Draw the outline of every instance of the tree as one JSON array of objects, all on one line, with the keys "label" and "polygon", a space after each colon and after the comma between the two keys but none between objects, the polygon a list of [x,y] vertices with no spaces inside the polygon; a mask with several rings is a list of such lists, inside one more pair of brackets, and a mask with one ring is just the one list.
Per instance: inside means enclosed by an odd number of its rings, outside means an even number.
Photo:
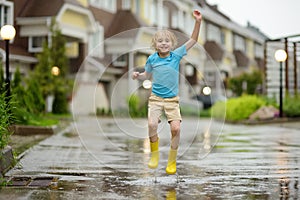
[{"label": "tree", "polygon": [[[51,33],[51,37],[49,41],[45,41],[43,45],[43,51],[38,56],[38,63],[35,69],[31,79],[38,80],[43,96],[45,103],[48,96],[52,95],[59,99],[54,99],[56,105],[63,104],[59,106],[66,106],[66,109],[57,109],[60,110],[68,110],[67,101],[67,94],[71,91],[72,85],[70,80],[66,78],[69,68],[68,63],[68,59],[66,55],[66,41],[61,32],[54,19],[53,18],[50,29]],[[59,73],[54,75],[52,72],[53,67],[58,67]],[[56,96],[58,90],[59,92],[59,97]]]},{"label": "tree", "polygon": [[51,95],[54,87],[52,73],[51,75],[51,71],[53,64],[51,57],[50,50],[48,47],[48,46],[47,42],[44,42],[43,47],[43,52],[37,55],[38,63],[35,68],[29,79],[34,79],[39,81],[39,86],[41,89],[43,96],[43,97],[46,101],[47,96]]},{"label": "tree", "polygon": [[55,66],[59,67],[60,71],[59,72],[59,76],[65,79],[68,72],[68,59],[66,55],[66,41],[61,32],[57,26],[53,21],[51,28],[52,38],[52,42],[50,46],[50,53],[52,61]]},{"label": "tree", "polygon": [[15,122],[18,123],[23,123],[25,124],[27,122],[28,118],[27,118],[29,110],[28,107],[26,100],[26,96],[27,94],[22,84],[22,79],[19,67],[18,66],[15,72],[14,77],[14,78],[12,81],[11,88],[12,86],[12,98],[13,106],[11,107],[13,116],[15,117]]},{"label": "tree", "polygon": [[53,24],[51,28],[52,36],[52,44],[50,50],[53,62],[55,66],[59,67],[59,74],[55,75],[54,74],[53,81],[55,84],[54,91],[53,89],[54,95],[54,101],[52,107],[52,112],[56,114],[68,113],[68,107],[67,96],[72,87],[72,84],[68,78],[67,80],[68,66],[68,59],[65,55],[66,50],[65,45],[66,42],[64,37],[62,36],[61,32],[55,24]]},{"label": "tree", "polygon": [[29,79],[27,80],[27,84],[25,100],[27,107],[29,110],[29,112],[37,115],[44,112],[45,108],[45,100],[43,97],[42,89],[40,86],[40,81],[37,79]]},{"label": "tree", "polygon": [[[262,84],[262,74],[260,71],[256,70],[255,70],[251,72],[253,73],[244,73],[236,77],[233,77],[229,79],[229,87],[237,96],[241,96],[243,94],[256,94],[258,87],[258,86]],[[246,88],[243,87],[244,84],[246,84]]]}]

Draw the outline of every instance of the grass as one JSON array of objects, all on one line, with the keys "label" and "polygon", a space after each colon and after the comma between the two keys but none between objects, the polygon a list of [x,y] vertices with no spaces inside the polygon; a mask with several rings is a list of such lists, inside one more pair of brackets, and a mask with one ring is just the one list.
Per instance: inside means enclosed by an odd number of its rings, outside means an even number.
[{"label": "grass", "polygon": [[50,126],[59,124],[61,120],[71,119],[71,115],[69,114],[59,115],[55,115],[50,113],[48,114],[47,112],[47,114],[39,116],[33,116],[30,120],[27,125],[40,126]]}]

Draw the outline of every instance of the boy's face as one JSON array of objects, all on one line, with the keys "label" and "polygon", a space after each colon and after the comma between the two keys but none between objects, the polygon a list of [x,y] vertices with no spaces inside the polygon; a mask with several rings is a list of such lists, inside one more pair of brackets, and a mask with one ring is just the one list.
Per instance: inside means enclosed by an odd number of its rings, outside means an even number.
[{"label": "boy's face", "polygon": [[156,49],[160,55],[167,55],[169,54],[171,50],[173,45],[172,46],[172,42],[170,38],[171,37],[169,37],[165,35],[161,35],[157,38],[156,43]]}]

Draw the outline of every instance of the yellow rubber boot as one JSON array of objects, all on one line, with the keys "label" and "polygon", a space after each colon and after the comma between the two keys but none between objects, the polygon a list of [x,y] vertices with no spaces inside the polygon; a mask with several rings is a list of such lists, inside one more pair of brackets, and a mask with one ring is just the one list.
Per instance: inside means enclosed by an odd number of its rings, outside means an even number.
[{"label": "yellow rubber boot", "polygon": [[151,156],[150,160],[148,164],[148,167],[152,169],[154,169],[158,167],[159,157],[159,139],[156,140],[158,141],[151,143],[153,142],[150,142]]},{"label": "yellow rubber boot", "polygon": [[170,149],[168,159],[168,163],[166,169],[166,173],[169,174],[175,174],[176,172],[176,162],[177,154],[177,150]]},{"label": "yellow rubber boot", "polygon": [[176,190],[174,189],[175,190],[171,190],[167,192],[166,196],[166,200],[176,200],[177,199],[176,196]]}]

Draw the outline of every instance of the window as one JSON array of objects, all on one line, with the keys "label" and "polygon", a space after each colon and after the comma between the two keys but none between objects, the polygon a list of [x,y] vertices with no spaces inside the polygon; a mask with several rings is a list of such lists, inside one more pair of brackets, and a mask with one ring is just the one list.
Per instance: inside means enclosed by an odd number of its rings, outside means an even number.
[{"label": "window", "polygon": [[1,27],[6,24],[13,24],[13,3],[11,2],[5,1],[1,1],[0,4],[0,27]]},{"label": "window", "polygon": [[102,26],[98,24],[97,29],[97,31],[90,36],[92,37],[89,37],[89,54],[90,52],[93,56],[102,57],[103,57],[104,52],[103,47],[103,42],[102,42],[104,38],[104,31]]},{"label": "window", "polygon": [[135,11],[138,16],[141,16],[141,9],[140,2],[141,4],[140,0],[135,0]]},{"label": "window", "polygon": [[221,44],[225,46],[225,35],[224,31],[221,31]]},{"label": "window", "polygon": [[116,67],[123,67],[127,66],[127,54],[121,54],[123,55],[118,54],[114,54],[113,57],[113,65]]},{"label": "window", "polygon": [[41,52],[43,49],[43,44],[46,39],[46,37],[42,36],[35,36],[33,37],[29,37],[29,52]]},{"label": "window", "polygon": [[154,0],[152,4],[151,5],[151,22],[155,25],[159,24],[158,23],[157,21],[159,20],[157,20],[158,16],[157,1],[158,0]]},{"label": "window", "polygon": [[110,12],[115,12],[116,10],[116,0],[91,0],[90,3],[93,6],[107,10],[112,11]]},{"label": "window", "polygon": [[235,34],[234,37],[234,42],[233,40],[234,44],[234,50],[239,50],[243,52],[246,52],[247,48],[246,50],[246,42],[245,38],[239,35]]},{"label": "window", "polygon": [[183,11],[179,11],[178,15],[179,19],[178,17],[179,28],[183,30],[185,30],[185,13]]},{"label": "window", "polygon": [[256,58],[263,58],[264,56],[264,50],[263,45],[256,43],[255,42],[254,50],[255,52],[254,53]]},{"label": "window", "polygon": [[131,0],[123,0],[122,3],[122,9],[126,10],[130,10],[131,8]]},{"label": "window", "polygon": [[186,26],[184,30],[187,31],[191,33],[192,29],[193,31],[194,23],[194,19],[192,15],[187,14],[186,17],[186,21],[185,22]]},{"label": "window", "polygon": [[172,28],[178,28],[178,11],[173,11],[172,14],[172,19],[171,17],[172,23]]},{"label": "window", "polygon": [[163,19],[163,27],[169,27],[169,12],[168,8],[164,6]]},{"label": "window", "polygon": [[144,0],[144,8],[143,6],[144,13],[144,17],[148,18],[150,16],[149,11],[150,5],[149,7],[150,3],[149,0]]},{"label": "window", "polygon": [[225,40],[225,37],[220,28],[220,27],[217,26],[213,24],[209,23],[208,25],[207,23],[207,40],[210,41],[214,41],[220,44],[224,44],[226,42],[222,40]]}]

